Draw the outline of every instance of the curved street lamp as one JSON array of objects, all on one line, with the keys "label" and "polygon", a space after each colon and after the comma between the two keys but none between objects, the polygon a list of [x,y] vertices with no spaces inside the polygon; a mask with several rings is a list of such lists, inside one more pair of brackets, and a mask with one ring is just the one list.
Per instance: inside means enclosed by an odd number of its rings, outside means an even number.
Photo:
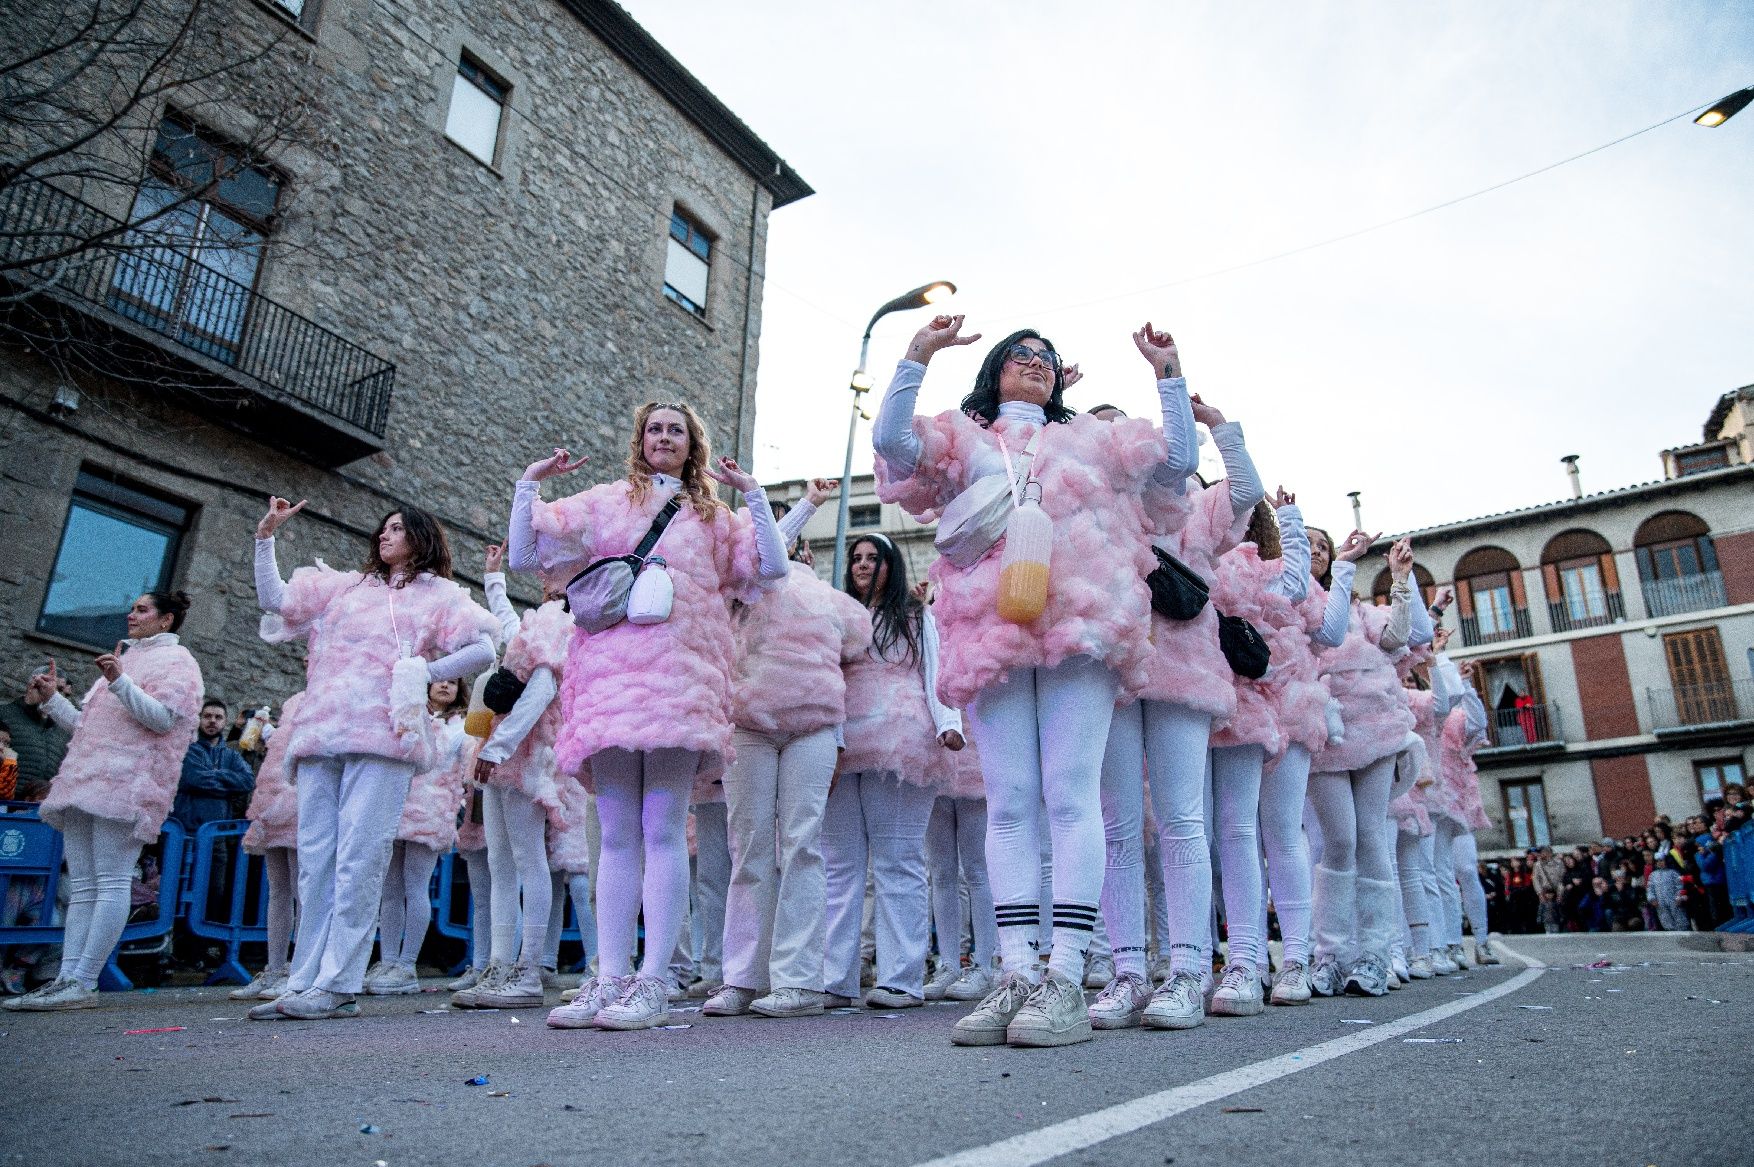
[{"label": "curved street lamp", "polygon": [[849,517],[853,454],[857,424],[862,412],[861,396],[874,387],[875,382],[866,369],[870,341],[875,323],[888,314],[922,307],[939,302],[956,292],[956,286],[948,281],[937,281],[914,289],[883,304],[872,316],[863,334],[858,364],[849,384],[853,396],[838,512],[833,569],[831,584],[838,587],[844,575],[846,554],[846,539]]},{"label": "curved street lamp", "polygon": [[1719,126],[1754,101],[1754,86],[1750,86],[1729,95],[1721,99],[1695,119],[1695,124],[1710,128]]}]

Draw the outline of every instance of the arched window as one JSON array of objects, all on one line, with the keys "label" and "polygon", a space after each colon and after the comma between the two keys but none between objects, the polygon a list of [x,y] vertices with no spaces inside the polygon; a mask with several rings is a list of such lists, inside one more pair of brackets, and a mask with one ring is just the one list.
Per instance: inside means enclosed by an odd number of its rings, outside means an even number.
[{"label": "arched window", "polygon": [[1464,642],[1473,645],[1516,639],[1532,635],[1520,565],[1515,556],[1501,548],[1488,546],[1474,549],[1462,557],[1455,567],[1455,584]]},{"label": "arched window", "polygon": [[[1379,571],[1374,581],[1372,591],[1373,602],[1378,606],[1385,606],[1389,604],[1392,584],[1392,574],[1386,566]],[[1413,578],[1426,605],[1430,604],[1434,598],[1436,589],[1432,575],[1424,566],[1416,562],[1413,568]]]},{"label": "arched window", "polygon": [[1624,619],[1624,608],[1611,547],[1596,531],[1573,529],[1558,534],[1549,541],[1541,555],[1543,581],[1550,616],[1555,632],[1610,624]]},{"label": "arched window", "polygon": [[1647,611],[1654,617],[1721,607],[1728,603],[1708,526],[1692,513],[1667,510],[1647,518],[1634,535],[1635,555]]}]

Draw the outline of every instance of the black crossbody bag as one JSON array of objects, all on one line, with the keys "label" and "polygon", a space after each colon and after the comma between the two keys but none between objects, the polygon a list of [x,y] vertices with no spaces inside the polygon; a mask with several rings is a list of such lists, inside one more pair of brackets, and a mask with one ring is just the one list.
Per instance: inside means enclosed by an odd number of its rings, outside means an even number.
[{"label": "black crossbody bag", "polygon": [[1185,621],[1193,619],[1204,609],[1209,597],[1209,587],[1200,576],[1174,556],[1157,547],[1152,546],[1159,565],[1145,577],[1152,609],[1169,620]]}]

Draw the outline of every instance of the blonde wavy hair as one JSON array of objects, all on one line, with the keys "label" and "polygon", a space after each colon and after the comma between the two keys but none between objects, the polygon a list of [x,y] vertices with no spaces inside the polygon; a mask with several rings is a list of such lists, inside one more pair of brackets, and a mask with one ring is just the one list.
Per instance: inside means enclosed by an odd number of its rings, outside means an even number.
[{"label": "blonde wavy hair", "polygon": [[689,446],[680,475],[682,484],[681,492],[702,520],[710,522],[725,505],[716,495],[716,482],[705,472],[710,460],[710,446],[700,417],[685,403],[648,402],[636,410],[627,463],[627,475],[631,485],[631,495],[634,503],[643,503],[650,493],[655,472],[645,458],[643,448],[643,434],[652,414],[660,410],[672,410],[684,417]]}]

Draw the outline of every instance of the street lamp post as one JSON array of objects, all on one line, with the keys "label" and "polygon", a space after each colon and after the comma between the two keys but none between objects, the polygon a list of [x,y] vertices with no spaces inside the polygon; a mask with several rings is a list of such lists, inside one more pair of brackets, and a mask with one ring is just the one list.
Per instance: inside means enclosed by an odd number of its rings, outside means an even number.
[{"label": "street lamp post", "polygon": [[890,313],[922,307],[935,303],[955,293],[955,285],[947,281],[938,281],[917,288],[882,305],[871,317],[862,337],[859,361],[849,386],[853,395],[838,512],[833,570],[831,584],[838,587],[844,576],[846,553],[846,538],[849,519],[852,466],[857,424],[862,412],[861,397],[874,386],[874,380],[866,370],[869,347],[873,329],[878,320]]},{"label": "street lamp post", "polygon": [[1711,129],[1721,125],[1754,101],[1754,86],[1749,86],[1721,99],[1695,119],[1694,123]]}]

